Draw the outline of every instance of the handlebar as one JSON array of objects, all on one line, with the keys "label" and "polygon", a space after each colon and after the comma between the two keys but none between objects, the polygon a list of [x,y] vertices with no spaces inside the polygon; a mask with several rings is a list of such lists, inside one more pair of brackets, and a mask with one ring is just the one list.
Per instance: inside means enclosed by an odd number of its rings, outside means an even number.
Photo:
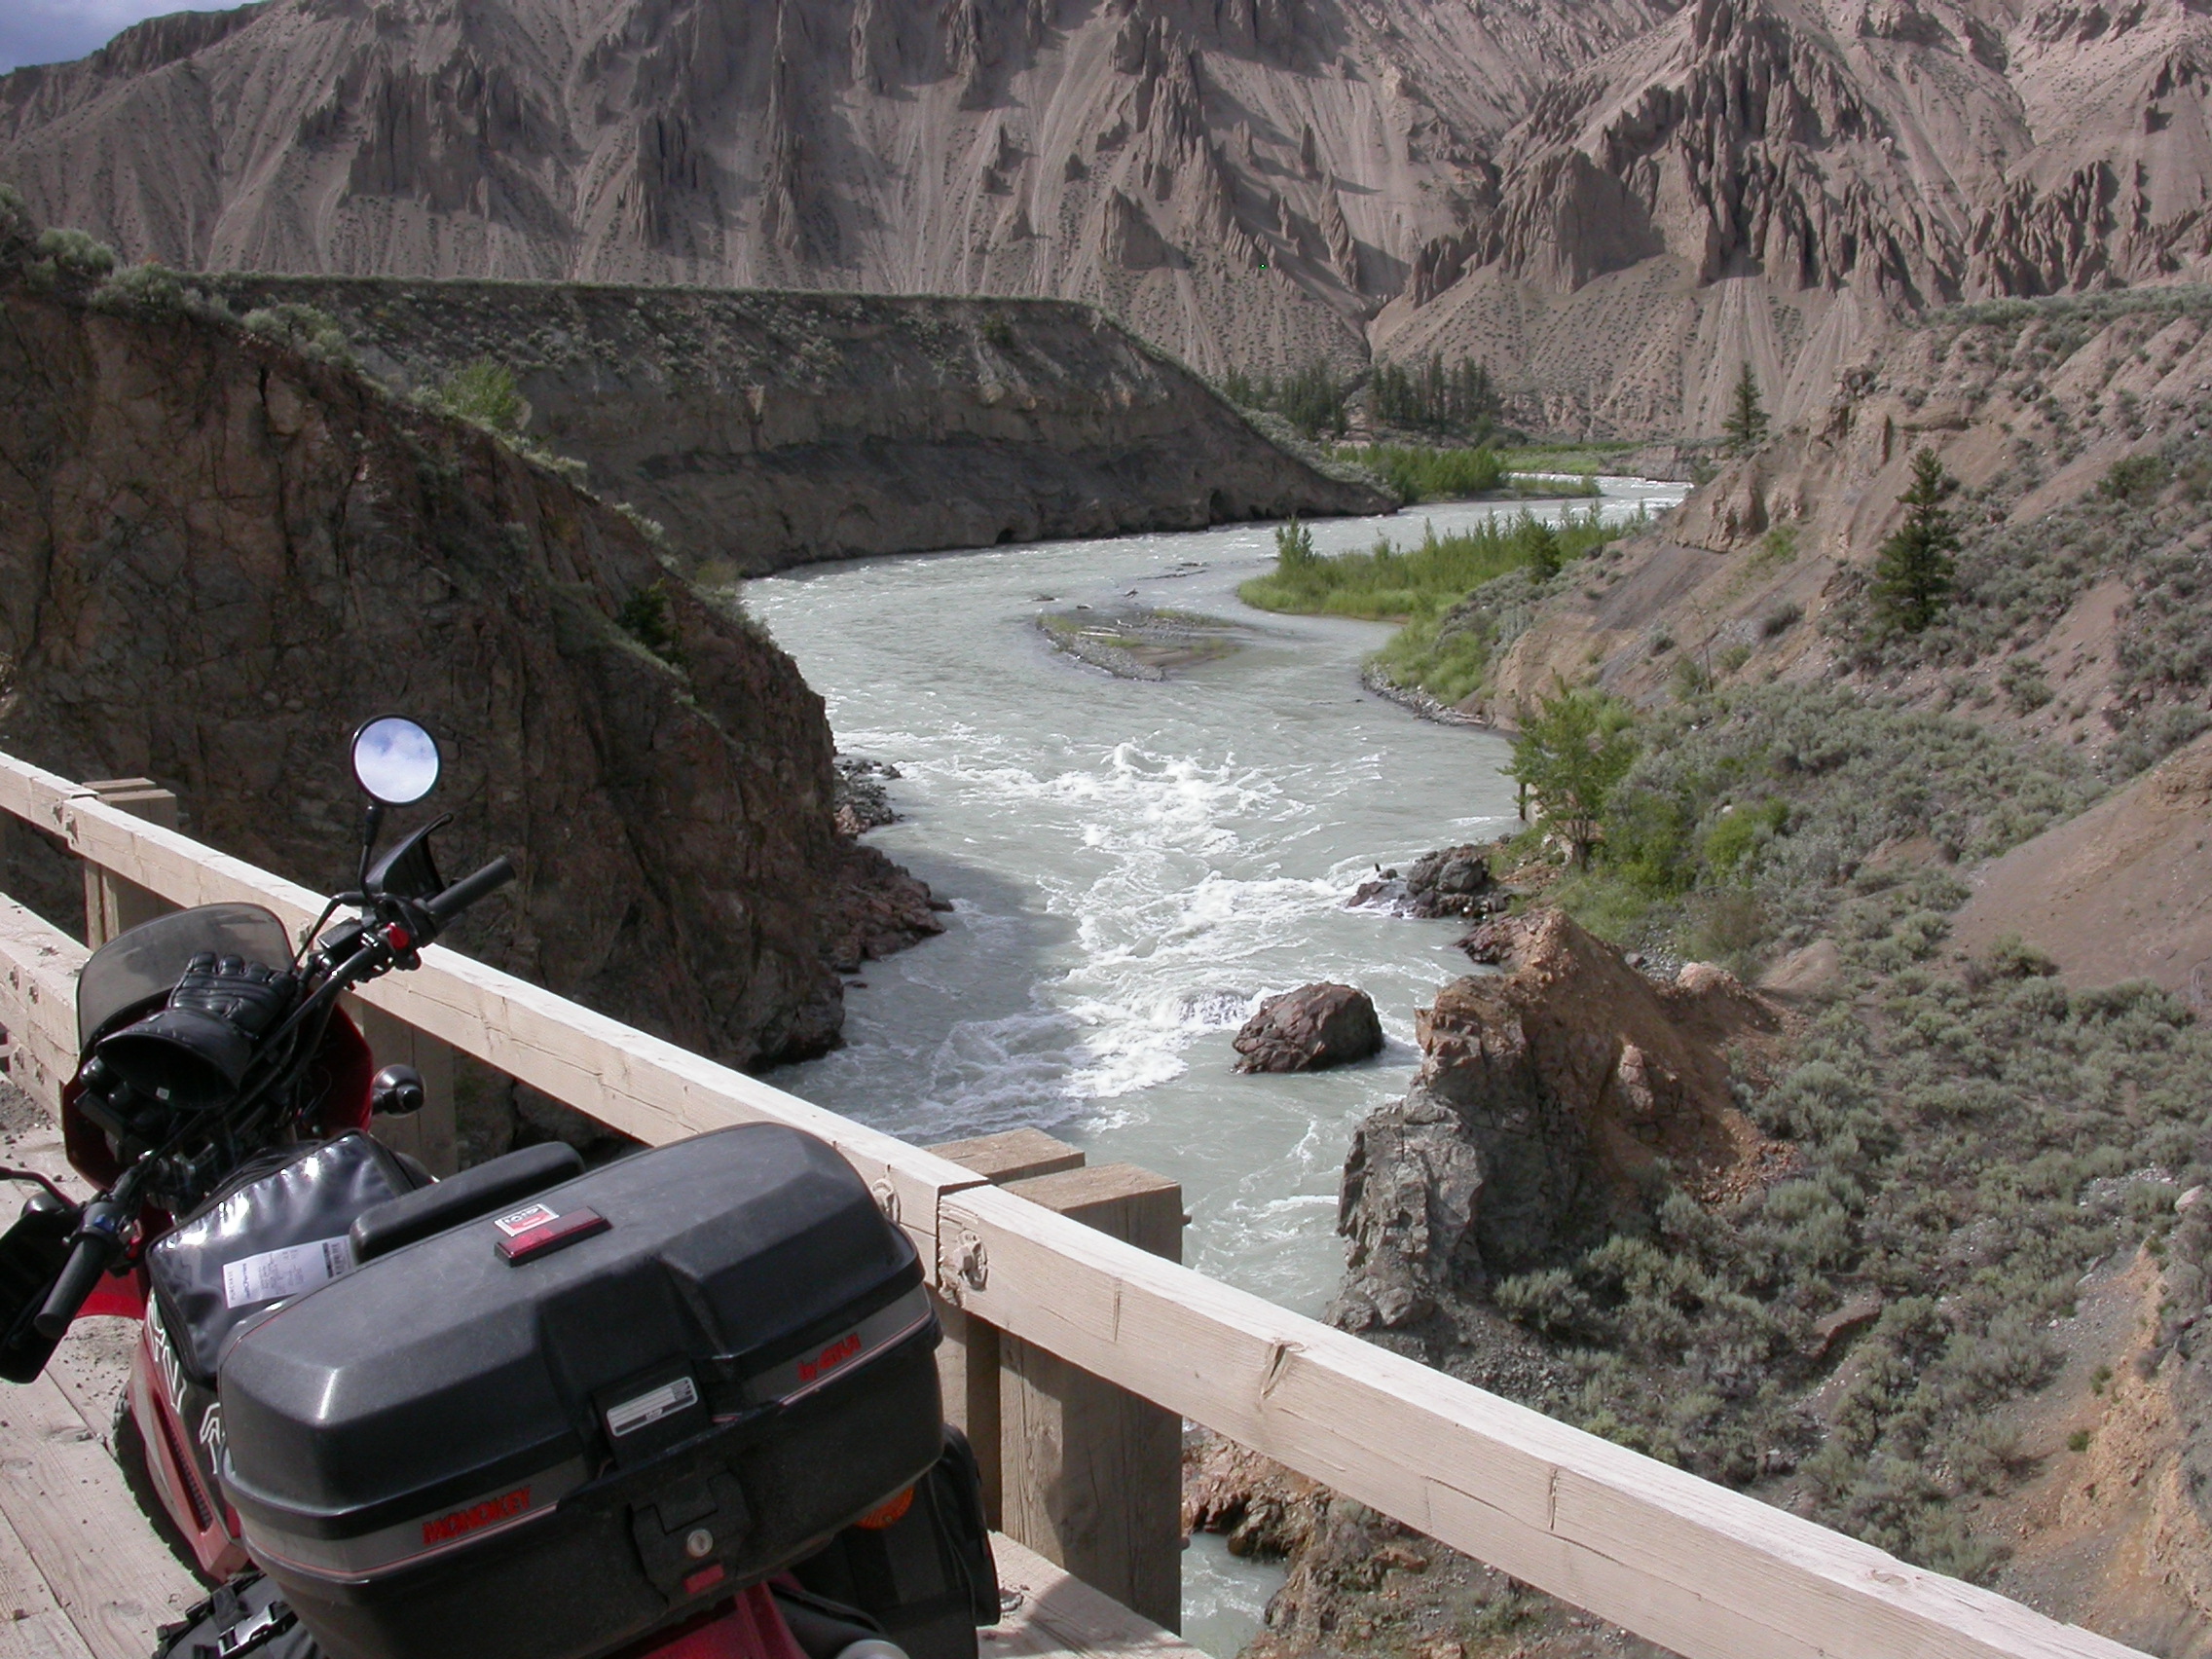
[{"label": "handlebar", "polygon": [[441,928],[467,908],[514,879],[516,872],[510,858],[501,856],[424,903],[423,909]]},{"label": "handlebar", "polygon": [[123,1248],[118,1201],[112,1195],[87,1204],[70,1255],[33,1324],[39,1336],[55,1341],[63,1336],[102,1275]]}]

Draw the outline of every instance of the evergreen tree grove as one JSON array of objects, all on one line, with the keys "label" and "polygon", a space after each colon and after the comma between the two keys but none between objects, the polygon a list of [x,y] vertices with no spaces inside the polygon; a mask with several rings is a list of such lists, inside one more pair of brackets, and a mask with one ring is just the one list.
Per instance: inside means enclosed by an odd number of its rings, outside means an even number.
[{"label": "evergreen tree grove", "polygon": [[1953,555],[1961,541],[1951,514],[1942,504],[1957,486],[1932,450],[1923,448],[1913,458],[1913,482],[1899,498],[1906,509],[1904,522],[1878,551],[1871,590],[1878,617],[1885,626],[1908,632],[1921,632],[1938,618],[1954,588]]},{"label": "evergreen tree grove", "polygon": [[1762,402],[1757,382],[1748,362],[1742,365],[1740,376],[1733,392],[1733,407],[1722,426],[1730,453],[1740,456],[1748,454],[1764,442],[1769,432],[1770,423]]}]

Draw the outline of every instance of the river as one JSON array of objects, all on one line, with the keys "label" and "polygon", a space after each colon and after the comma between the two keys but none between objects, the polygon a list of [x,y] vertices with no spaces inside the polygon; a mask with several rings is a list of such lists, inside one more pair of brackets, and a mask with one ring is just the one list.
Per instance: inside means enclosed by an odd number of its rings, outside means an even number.
[{"label": "river", "polygon": [[[1334,1225],[1337,1182],[1351,1130],[1365,1113],[1404,1092],[1416,1062],[1413,1011],[1469,965],[1453,945],[1465,924],[1408,920],[1345,907],[1359,880],[1435,847],[1497,834],[1514,820],[1506,743],[1491,733],[1425,722],[1360,688],[1358,664],[1390,635],[1383,623],[1258,613],[1235,599],[1236,584],[1272,565],[1272,526],[1253,526],[877,559],[804,569],[748,584],[746,601],[825,697],[841,751],[898,766],[889,795],[903,819],[869,838],[953,903],[944,937],[865,969],[848,992],[844,1049],[773,1076],[789,1091],[923,1145],[1026,1125],[1180,1180],[1189,1216],[1186,1262],[1302,1312],[1320,1313],[1343,1272]],[[1278,1077],[1235,1076],[1231,1038],[1263,995],[1319,979],[1356,984],[1374,998],[1388,1043],[1376,1061],[1335,1072]],[[1038,615],[1152,606],[1234,620],[1242,648],[1154,681],[1119,680],[1051,648]],[[1212,1653],[1233,1654],[1280,1577],[1233,1560],[1205,1538],[1185,1558],[1186,1635]],[[1462,502],[1309,527],[1321,554],[1419,540],[1424,519],[1444,533],[1521,506]],[[1672,506],[1686,487],[1609,478],[1606,512]]]}]

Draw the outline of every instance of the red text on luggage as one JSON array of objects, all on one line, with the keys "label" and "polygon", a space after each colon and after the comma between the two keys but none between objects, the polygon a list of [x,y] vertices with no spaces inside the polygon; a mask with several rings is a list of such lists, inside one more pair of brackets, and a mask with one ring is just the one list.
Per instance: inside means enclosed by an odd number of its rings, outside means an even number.
[{"label": "red text on luggage", "polygon": [[423,1538],[425,1545],[442,1543],[467,1534],[492,1524],[519,1514],[529,1507],[530,1489],[526,1487],[502,1495],[487,1499],[467,1508],[423,1524]]},{"label": "red text on luggage", "polygon": [[821,1374],[836,1367],[860,1352],[863,1346],[859,1332],[855,1331],[827,1347],[811,1361],[801,1360],[797,1366],[800,1382],[812,1382]]}]

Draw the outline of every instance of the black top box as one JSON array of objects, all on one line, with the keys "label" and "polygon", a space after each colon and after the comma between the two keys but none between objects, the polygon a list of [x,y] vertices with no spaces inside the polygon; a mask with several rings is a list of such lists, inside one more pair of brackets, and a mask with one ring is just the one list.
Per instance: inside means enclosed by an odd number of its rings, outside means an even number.
[{"label": "black top box", "polygon": [[939,1335],[916,1254],[851,1168],[823,1141],[778,1124],[746,1124],[636,1155],[543,1192],[505,1215],[467,1223],[396,1250],[244,1326],[224,1360],[218,1382],[228,1442],[223,1481],[252,1552],[336,1659],[402,1659],[465,1649],[475,1659],[589,1659],[782,1569],[925,1474],[940,1454],[940,1417],[934,1353]]}]

